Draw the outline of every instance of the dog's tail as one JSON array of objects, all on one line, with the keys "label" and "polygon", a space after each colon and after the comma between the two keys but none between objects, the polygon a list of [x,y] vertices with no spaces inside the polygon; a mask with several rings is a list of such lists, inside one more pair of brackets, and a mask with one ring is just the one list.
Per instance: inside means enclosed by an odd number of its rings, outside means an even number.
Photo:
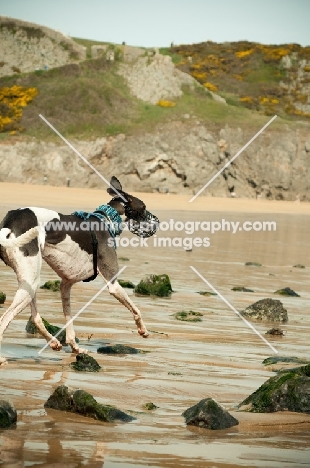
[{"label": "dog's tail", "polygon": [[8,248],[21,247],[28,243],[40,235],[40,230],[39,226],[37,226],[30,229],[24,233],[17,237],[9,238],[9,236],[12,232],[11,229],[7,228],[2,228],[0,231],[0,243],[3,247]]}]

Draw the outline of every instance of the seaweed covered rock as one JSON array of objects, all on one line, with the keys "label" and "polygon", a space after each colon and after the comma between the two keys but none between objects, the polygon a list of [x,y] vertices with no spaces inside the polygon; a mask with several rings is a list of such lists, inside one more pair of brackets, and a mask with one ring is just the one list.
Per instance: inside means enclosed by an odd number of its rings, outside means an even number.
[{"label": "seaweed covered rock", "polygon": [[9,402],[5,400],[0,400],[0,428],[9,428],[17,423],[17,415],[15,407]]},{"label": "seaweed covered rock", "polygon": [[238,287],[234,287],[233,286],[232,291],[243,292],[254,292],[254,291],[243,286],[236,286]]},{"label": "seaweed covered rock", "polygon": [[144,403],[143,407],[145,410],[150,411],[154,410],[158,408],[158,406],[156,406],[153,402],[149,402],[145,404]]},{"label": "seaweed covered rock", "polygon": [[4,304],[4,303],[6,299],[6,294],[1,291],[0,292],[0,304]]},{"label": "seaweed covered rock", "polygon": [[45,282],[41,287],[40,285],[40,289],[45,289],[50,290],[54,292],[56,292],[60,291],[60,280],[55,280],[53,281],[52,280]]},{"label": "seaweed covered rock", "polygon": [[275,291],[275,294],[278,294],[286,296],[296,297],[300,297],[300,295],[298,294],[290,288],[289,287],[285,287],[285,288]]},{"label": "seaweed covered rock", "polygon": [[72,362],[70,365],[71,368],[77,371],[90,372],[98,372],[102,368],[101,367],[95,359],[87,354],[83,353],[81,353],[76,355],[76,362]]},{"label": "seaweed covered rock", "polygon": [[250,262],[246,262],[245,265],[246,266],[251,266],[260,267],[263,265],[257,262],[253,262],[249,261]]},{"label": "seaweed covered rock", "polygon": [[282,363],[304,364],[310,364],[309,361],[295,357],[274,356],[273,356],[267,358],[262,361],[262,364],[266,366]]},{"label": "seaweed covered rock", "polygon": [[123,280],[119,279],[118,282],[123,288],[134,289],[135,287],[135,286],[131,281],[127,280]]},{"label": "seaweed covered rock", "polygon": [[207,296],[217,296],[217,293],[212,292],[208,291],[199,291],[198,293],[201,295],[209,297]]},{"label": "seaweed covered rock", "polygon": [[70,389],[66,386],[63,385],[56,388],[53,394],[48,399],[44,406],[46,408],[51,408],[62,411],[66,411],[75,413],[98,420],[108,422],[120,421],[127,422],[136,419],[113,406],[99,404],[92,395],[82,390],[76,390]]},{"label": "seaweed covered rock", "polygon": [[293,266],[295,268],[304,269],[307,268],[303,265],[301,264],[297,264]]},{"label": "seaweed covered rock", "polygon": [[170,296],[173,291],[171,285],[170,278],[166,273],[161,275],[148,275],[143,279],[140,282],[134,289],[135,294],[140,295],[153,296],[166,297]]},{"label": "seaweed covered rock", "polygon": [[283,306],[280,300],[276,300],[268,298],[260,300],[246,308],[246,309],[240,314],[251,319],[263,321],[286,322],[288,321],[288,317],[287,310]]},{"label": "seaweed covered rock", "polygon": [[273,328],[272,328],[266,332],[266,334],[274,336],[284,336],[284,332],[281,328],[275,327]]},{"label": "seaweed covered rock", "polygon": [[190,310],[189,312],[181,311],[182,312],[177,312],[174,316],[177,320],[191,322],[201,322],[203,314]]},{"label": "seaweed covered rock", "polygon": [[238,420],[231,415],[224,409],[215,401],[211,398],[207,398],[200,401],[200,402],[184,411],[182,414],[185,418],[186,424],[210,429],[214,430],[225,429],[239,424]]},{"label": "seaweed covered rock", "polygon": [[[46,320],[42,318],[43,323],[48,332],[52,335],[55,336],[61,329],[60,327],[52,325]],[[35,324],[32,321],[32,317],[30,316],[26,325],[26,332],[30,334],[34,334],[39,333],[39,331]],[[66,330],[64,329],[57,337],[57,338],[60,342],[62,345],[66,345]],[[77,343],[79,342],[79,338],[75,338]]]},{"label": "seaweed covered rock", "polygon": [[104,346],[97,349],[97,352],[101,354],[137,354],[141,351],[140,350],[133,347],[120,344],[116,344],[112,346]]},{"label": "seaweed covered rock", "polygon": [[282,370],[268,380],[260,387],[239,405],[239,409],[253,412],[264,413],[283,411],[288,410],[294,412],[310,413],[310,364],[305,366],[286,370]]}]

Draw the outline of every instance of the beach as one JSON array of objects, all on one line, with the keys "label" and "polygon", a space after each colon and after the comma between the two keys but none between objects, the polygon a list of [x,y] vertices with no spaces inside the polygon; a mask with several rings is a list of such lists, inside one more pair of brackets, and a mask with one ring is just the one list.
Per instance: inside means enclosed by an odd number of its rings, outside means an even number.
[{"label": "beach", "polygon": [[[309,359],[310,242],[310,203],[209,197],[198,196],[193,202],[185,195],[150,193],[133,193],[168,227],[139,247],[131,245],[132,234],[124,232],[121,239],[129,239],[117,248],[120,268],[126,267],[119,277],[137,284],[147,274],[169,274],[173,291],[170,298],[135,296],[131,289],[126,291],[138,307],[151,335],[145,340],[138,335],[131,314],[105,290],[74,322],[77,337],[102,367],[99,373],[79,373],[68,367],[75,359],[67,347],[58,352],[47,349],[38,354],[46,342],[42,337],[28,335],[24,329],[30,313],[29,307],[16,317],[5,332],[2,344],[2,355],[8,359],[8,365],[0,366],[0,398],[12,401],[17,409],[18,421],[16,428],[0,431],[0,457],[4,467],[40,466],[45,467],[148,467],[258,467],[309,466],[310,414],[283,412],[261,414],[238,411],[238,405],[268,379],[274,375],[275,368],[263,366],[262,361],[273,355]],[[29,206],[41,206],[67,214],[77,210],[91,211],[110,200],[104,185],[102,190],[0,183],[1,220],[8,210]],[[45,402],[59,384],[89,392],[101,403],[113,405],[135,417],[135,421],[124,424],[103,423],[77,415],[43,408]],[[230,429],[215,431],[185,425],[182,412],[207,397],[215,399],[240,422]],[[264,322],[253,323],[258,335],[223,301],[222,297],[239,312],[260,299],[269,298],[280,299],[288,312],[289,322],[280,325],[284,332],[282,337],[266,335],[266,331],[279,324]],[[53,324],[63,327],[60,293],[39,289],[37,294],[38,310],[43,317]],[[72,314],[76,314],[104,285],[98,276],[94,282],[76,284],[71,291]],[[8,296],[0,314],[11,304],[17,287],[15,273],[0,262],[0,290]],[[133,355],[101,355],[96,352],[100,346],[117,343],[132,346],[145,352]],[[176,320],[174,313],[192,310],[202,313],[202,322],[183,322]],[[57,275],[44,263],[40,282],[57,279]],[[279,297],[274,291],[289,286],[301,297]],[[147,402],[153,402],[158,408],[149,412],[143,408]],[[204,296],[198,292],[211,291],[210,284],[219,295]],[[238,286],[249,288],[255,292],[238,292],[231,289]],[[258,262],[261,266],[246,266],[245,262]],[[300,263],[306,268],[295,268]]]}]

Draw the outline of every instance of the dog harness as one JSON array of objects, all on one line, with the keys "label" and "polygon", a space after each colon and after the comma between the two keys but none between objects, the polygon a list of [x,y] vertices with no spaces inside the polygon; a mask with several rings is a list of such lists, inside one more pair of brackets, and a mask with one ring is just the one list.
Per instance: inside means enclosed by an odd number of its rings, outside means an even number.
[{"label": "dog harness", "polygon": [[[114,248],[116,249],[115,237],[120,235],[122,232],[122,221],[121,217],[118,212],[114,208],[109,205],[101,205],[93,212],[76,211],[71,214],[77,216],[85,221],[89,221],[90,217],[95,217],[105,224],[114,242]],[[89,278],[82,281],[84,282],[89,282],[94,280],[98,276],[97,267],[98,241],[94,230],[90,229],[91,236],[92,240],[93,252],[93,262],[94,274]]]}]

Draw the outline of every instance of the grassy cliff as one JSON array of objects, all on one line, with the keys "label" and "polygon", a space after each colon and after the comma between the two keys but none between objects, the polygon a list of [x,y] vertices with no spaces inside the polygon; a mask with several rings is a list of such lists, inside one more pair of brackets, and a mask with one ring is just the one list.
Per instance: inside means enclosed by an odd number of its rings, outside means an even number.
[{"label": "grassy cliff", "polygon": [[[228,105],[224,105],[213,100],[203,88],[196,87],[193,91],[183,87],[183,96],[176,100],[176,106],[167,108],[145,103],[132,96],[122,77],[117,74],[118,60],[109,63],[102,57],[47,70],[38,70],[31,73],[16,73],[11,76],[0,78],[0,135],[17,134],[21,133],[43,139],[55,138],[54,134],[39,117],[39,113],[47,118],[64,136],[85,139],[121,133],[134,134],[151,131],[159,124],[174,120],[184,120],[184,116],[189,115],[209,126],[222,126],[226,124],[237,126],[260,127],[269,119],[265,116],[279,114],[284,120],[278,119],[274,125],[278,126],[284,123],[294,126],[294,119],[309,121],[310,114],[300,111],[293,104],[297,102],[306,102],[309,97],[304,95],[300,86],[294,91],[293,86],[296,80],[293,76],[303,59],[303,78],[305,87],[310,79],[310,68],[307,64],[310,56],[310,47],[305,48],[295,45],[277,46],[266,46],[246,42],[219,44],[208,42],[202,44],[174,47],[159,52],[171,55],[176,66],[183,71],[190,74],[207,89],[217,92],[226,98]],[[94,42],[76,39],[89,48]],[[284,88],[289,85],[289,92]]]}]

